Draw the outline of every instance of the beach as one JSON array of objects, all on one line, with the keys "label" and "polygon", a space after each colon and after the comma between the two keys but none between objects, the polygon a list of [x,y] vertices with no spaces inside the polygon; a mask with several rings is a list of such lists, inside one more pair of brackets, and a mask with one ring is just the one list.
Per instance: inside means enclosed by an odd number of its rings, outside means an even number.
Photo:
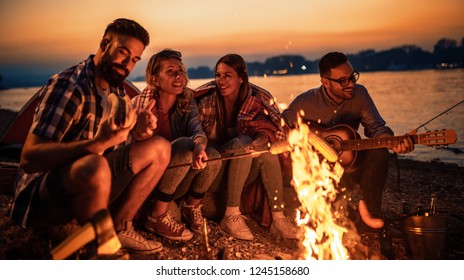
[{"label": "beach", "polygon": [[[443,254],[443,260],[464,260],[464,191],[464,168],[456,165],[437,162],[421,162],[404,159],[398,160],[398,170],[394,159],[392,157],[387,185],[384,191],[383,211],[388,223],[398,231],[402,231],[401,224],[396,220],[402,211],[403,203],[411,205],[421,204],[426,208],[433,192],[438,198],[438,211],[448,214],[448,225],[446,231],[446,249]],[[265,259],[296,259],[301,251],[301,242],[294,240],[284,240],[272,234],[250,217],[248,223],[255,236],[254,241],[241,241],[230,237],[219,229],[217,221],[211,220],[207,222],[211,230],[209,241],[214,257],[220,259],[244,260]],[[0,259],[16,260],[21,259],[46,259],[49,248],[49,240],[39,233],[29,229],[23,229],[8,220],[8,210],[11,205],[12,199],[12,194],[0,194]],[[160,238],[140,230],[142,234],[148,238],[156,238],[163,243],[164,249],[160,252],[153,255],[130,255],[130,259],[191,260],[206,259],[204,240],[197,236],[190,242],[172,241]],[[369,249],[354,254],[354,259],[384,259],[379,253],[379,243],[376,234],[361,234],[361,244]],[[412,258],[409,252],[406,239],[395,237],[393,241],[394,260],[407,260]],[[65,235],[78,228],[75,224],[54,235],[55,241],[64,239]],[[398,182],[398,171],[400,175]]]}]

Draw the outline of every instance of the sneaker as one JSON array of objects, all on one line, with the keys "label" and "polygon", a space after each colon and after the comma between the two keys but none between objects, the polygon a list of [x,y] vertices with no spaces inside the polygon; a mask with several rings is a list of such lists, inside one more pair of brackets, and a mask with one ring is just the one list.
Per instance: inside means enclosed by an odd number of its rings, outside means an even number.
[{"label": "sneaker", "polygon": [[[196,206],[192,205],[188,205],[183,202],[181,212],[183,220],[189,225],[191,230],[196,233],[201,235],[204,234],[204,230],[203,225],[204,219],[202,215],[201,209],[202,205]],[[208,226],[207,230],[208,234],[210,231],[209,227]]]},{"label": "sneaker", "polygon": [[145,229],[150,232],[151,232],[172,240],[185,240],[185,241],[189,240],[193,237],[193,233],[187,229],[186,229],[184,225],[177,222],[172,218],[168,212],[157,218],[153,218],[148,216],[144,224]]},{"label": "sneaker", "polygon": [[242,215],[238,214],[235,215],[225,216],[220,223],[220,225],[221,229],[225,231],[227,233],[235,238],[245,240],[252,240],[255,238],[254,237],[251,231],[248,226],[247,227],[245,220],[247,218]]},{"label": "sneaker", "polygon": [[297,235],[298,231],[297,227],[294,225],[289,217],[281,217],[283,218],[278,218],[274,220],[273,221],[270,228],[270,232],[275,233],[287,239],[298,239]]},{"label": "sneaker", "polygon": [[163,247],[161,243],[153,240],[148,240],[135,231],[132,222],[127,222],[125,229],[117,233],[117,234],[122,246],[121,249],[136,253],[145,254],[152,254],[161,251]]}]

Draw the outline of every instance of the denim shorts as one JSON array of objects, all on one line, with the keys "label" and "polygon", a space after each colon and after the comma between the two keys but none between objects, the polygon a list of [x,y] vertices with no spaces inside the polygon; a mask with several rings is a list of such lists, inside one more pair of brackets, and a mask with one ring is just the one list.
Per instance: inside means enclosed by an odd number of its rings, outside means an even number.
[{"label": "denim shorts", "polygon": [[[39,190],[39,198],[37,216],[38,220],[48,224],[57,225],[71,221],[74,217],[72,209],[72,195],[64,187],[63,173],[68,167],[63,167],[49,172],[42,181]],[[112,181],[110,199],[110,204],[116,200],[124,191],[134,176],[131,166],[131,145],[127,145],[119,148],[104,155],[107,160],[112,173]]]}]

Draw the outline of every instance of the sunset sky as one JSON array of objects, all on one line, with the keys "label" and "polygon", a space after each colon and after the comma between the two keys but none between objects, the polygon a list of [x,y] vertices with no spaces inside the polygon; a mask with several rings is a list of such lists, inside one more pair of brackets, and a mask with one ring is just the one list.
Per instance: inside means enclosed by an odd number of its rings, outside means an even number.
[{"label": "sunset sky", "polygon": [[78,62],[95,52],[107,24],[118,17],[132,18],[144,26],[151,34],[151,43],[131,76],[141,75],[150,56],[155,52],[167,47],[180,50],[188,67],[207,66],[212,67],[217,59],[224,54],[233,52],[241,54],[248,61],[262,61],[271,56],[286,54],[300,54],[309,59],[317,59],[328,51],[337,50],[352,54],[370,47],[378,51],[406,44],[413,44],[431,52],[437,40],[444,37],[460,41],[464,36],[464,0],[375,0],[286,0],[236,0],[232,1],[182,0],[167,1],[147,0],[122,1],[118,0],[85,0],[75,1],[53,0],[1,0],[0,5],[0,71],[5,83],[12,78],[32,79],[32,75],[53,73]]}]

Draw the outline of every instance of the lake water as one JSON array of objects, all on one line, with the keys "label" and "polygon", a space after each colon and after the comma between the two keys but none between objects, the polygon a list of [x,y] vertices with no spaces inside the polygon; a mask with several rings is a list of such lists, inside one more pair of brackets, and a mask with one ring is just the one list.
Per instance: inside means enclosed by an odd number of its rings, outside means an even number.
[{"label": "lake water", "polygon": [[[382,116],[390,127],[394,130],[396,135],[402,135],[418,127],[464,99],[464,70],[459,68],[454,70],[436,70],[362,73],[358,82],[368,89]],[[456,144],[450,145],[449,149],[437,149],[417,144],[414,152],[400,156],[423,161],[438,160],[444,162],[456,163],[464,167],[464,104],[460,104],[449,112],[437,118],[420,129],[418,133],[423,133],[427,131],[446,129],[455,131],[458,138]],[[309,74],[311,75],[271,77],[251,77],[250,81],[270,91],[276,98],[282,110],[299,94],[309,89],[320,85],[319,74]],[[39,88],[19,88],[0,91],[0,108],[9,109],[19,111],[26,102]],[[210,80],[209,79],[190,80],[190,87],[194,88]],[[142,90],[145,86],[145,82],[135,82],[136,86]]]}]

